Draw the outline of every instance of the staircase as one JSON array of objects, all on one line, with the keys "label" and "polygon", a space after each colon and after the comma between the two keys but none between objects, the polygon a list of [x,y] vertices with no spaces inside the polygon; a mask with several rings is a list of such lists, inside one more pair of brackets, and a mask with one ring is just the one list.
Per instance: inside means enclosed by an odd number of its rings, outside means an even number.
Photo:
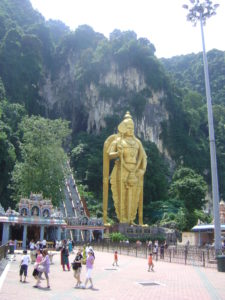
[{"label": "staircase", "polygon": [[[66,167],[67,169],[65,181],[65,185],[64,190],[65,198],[62,202],[60,208],[67,220],[72,219],[76,219],[85,217],[89,218],[90,216],[88,209],[85,201],[83,197],[82,200],[77,189],[75,181],[73,177],[72,171],[70,167],[69,161],[67,161],[67,165]],[[74,232],[73,230],[69,230],[69,237],[70,239],[74,239]],[[81,231],[81,239],[84,240],[83,234]],[[65,236],[68,237],[68,235]]]}]

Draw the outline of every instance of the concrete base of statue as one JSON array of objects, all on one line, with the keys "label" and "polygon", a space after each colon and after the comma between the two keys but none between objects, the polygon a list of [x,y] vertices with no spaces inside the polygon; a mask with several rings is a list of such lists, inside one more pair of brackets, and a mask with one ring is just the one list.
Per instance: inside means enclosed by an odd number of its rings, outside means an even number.
[{"label": "concrete base of statue", "polygon": [[130,238],[138,240],[139,239],[146,239],[146,240],[161,236],[162,237],[169,243],[173,243],[180,239],[181,237],[179,232],[173,229],[166,228],[157,226],[139,225],[132,225],[125,223],[121,223],[117,224],[112,225],[114,226],[109,227],[109,231],[110,233],[115,232],[119,232],[125,236],[129,239]]},{"label": "concrete base of statue", "polygon": [[149,226],[143,225],[145,226],[137,225],[131,225],[127,223],[121,223],[117,224],[116,223],[113,227],[112,225],[112,232],[119,232],[129,238],[142,238],[148,236],[150,236],[151,232],[151,227]]}]

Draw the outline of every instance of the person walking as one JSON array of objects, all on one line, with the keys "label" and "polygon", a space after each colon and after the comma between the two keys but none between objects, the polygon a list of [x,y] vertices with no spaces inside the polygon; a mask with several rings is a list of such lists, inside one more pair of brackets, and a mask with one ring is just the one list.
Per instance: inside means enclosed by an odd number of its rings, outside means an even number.
[{"label": "person walking", "polygon": [[[43,258],[42,252],[39,248],[36,252],[38,253],[36,253],[37,257],[36,255],[36,260],[34,265],[33,276],[37,279],[39,273],[38,268],[39,264],[42,262]],[[40,279],[43,279],[41,276]]]},{"label": "person walking", "polygon": [[73,250],[72,241],[70,240],[68,240],[68,248],[70,254]]},{"label": "person walking", "polygon": [[65,239],[63,246],[61,250],[61,264],[64,272],[65,270],[65,264],[67,267],[68,271],[70,271],[69,258],[69,253],[66,240]]},{"label": "person walking", "polygon": [[38,265],[37,269],[39,273],[37,279],[36,286],[35,284],[34,288],[39,288],[40,286],[41,276],[43,272],[47,281],[47,288],[50,289],[49,277],[50,269],[50,259],[48,254],[48,250],[46,249],[45,248],[42,252],[43,258],[41,262]]},{"label": "person walking", "polygon": [[151,252],[148,257],[148,272],[153,271],[154,271],[153,257]]},{"label": "person walking", "polygon": [[116,250],[114,253],[114,261],[112,265],[114,266],[114,265],[118,266],[118,253]]},{"label": "person walking", "polygon": [[[23,282],[25,283],[26,281],[27,274],[29,262],[30,262],[30,258],[28,254],[27,255],[27,250],[25,250],[24,249],[23,254],[20,265],[20,273],[19,271],[20,277],[20,282]],[[24,280],[22,281],[22,277],[24,274]]]},{"label": "person walking", "polygon": [[83,257],[81,253],[81,249],[78,249],[78,251],[74,260],[72,264],[72,265],[74,272],[74,276],[77,281],[75,288],[76,288],[80,287],[82,282],[81,281],[80,277],[82,268],[82,259]]},{"label": "person walking", "polygon": [[95,259],[91,250],[88,251],[88,256],[86,262],[86,276],[85,285],[82,287],[85,289],[87,285],[87,284],[89,280],[91,284],[90,286],[91,290],[93,288],[92,273],[94,261]]}]

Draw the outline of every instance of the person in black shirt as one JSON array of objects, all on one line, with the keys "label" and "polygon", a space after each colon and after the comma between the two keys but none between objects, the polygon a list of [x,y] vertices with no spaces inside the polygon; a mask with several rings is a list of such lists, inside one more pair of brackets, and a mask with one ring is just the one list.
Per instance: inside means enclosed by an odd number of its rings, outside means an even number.
[{"label": "person in black shirt", "polygon": [[79,288],[81,286],[81,282],[80,277],[82,266],[82,259],[83,257],[81,253],[81,249],[78,249],[78,251],[74,260],[72,264],[72,267],[74,271],[74,276],[77,281],[76,286],[74,287]]}]

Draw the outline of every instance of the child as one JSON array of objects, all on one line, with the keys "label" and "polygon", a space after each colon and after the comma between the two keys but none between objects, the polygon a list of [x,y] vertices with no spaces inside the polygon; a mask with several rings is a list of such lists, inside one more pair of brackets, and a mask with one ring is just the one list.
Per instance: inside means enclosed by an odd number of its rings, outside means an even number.
[{"label": "child", "polygon": [[114,261],[112,265],[114,266],[115,263],[117,267],[118,265],[118,253],[116,250],[114,253]]},{"label": "child", "polygon": [[23,282],[26,282],[27,273],[28,267],[29,261],[30,263],[30,258],[28,254],[27,255],[27,250],[24,250],[23,253],[22,259],[20,265],[20,282],[22,282],[22,276],[24,273],[24,278]]},{"label": "child", "polygon": [[148,272],[150,272],[150,270],[154,271],[153,267],[154,268],[152,253],[150,253],[148,259]]}]

